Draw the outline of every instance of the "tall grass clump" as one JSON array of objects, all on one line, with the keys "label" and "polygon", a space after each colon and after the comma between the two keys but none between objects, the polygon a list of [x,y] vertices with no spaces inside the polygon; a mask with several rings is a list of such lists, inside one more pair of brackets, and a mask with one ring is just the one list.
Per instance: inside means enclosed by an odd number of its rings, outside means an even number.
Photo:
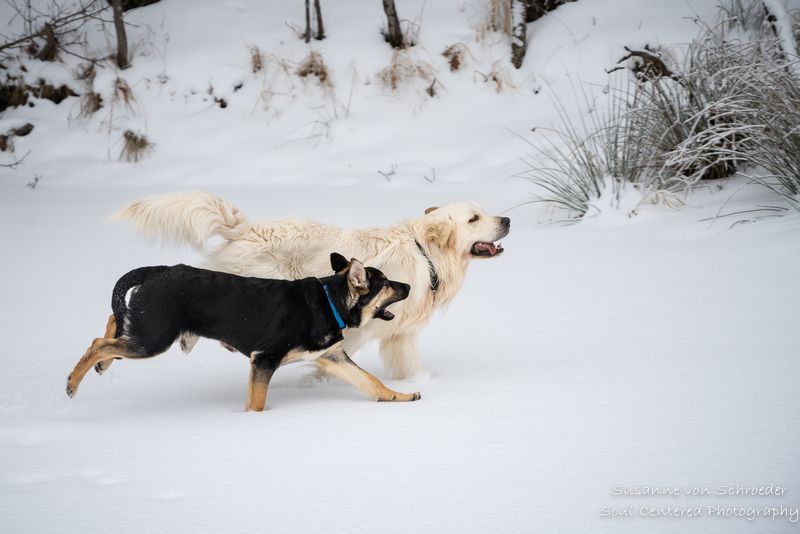
[{"label": "tall grass clump", "polygon": [[[781,196],[793,207],[800,210],[800,81],[794,64],[799,59],[788,53],[780,37],[763,31],[753,38],[757,16],[749,11],[738,16],[749,21],[748,32],[732,29],[729,18],[712,27],[704,26],[699,36],[689,45],[681,62],[673,62],[670,57],[654,49],[630,50],[622,60],[632,72],[630,84],[611,92],[606,115],[594,113],[588,123],[582,114],[577,125],[560,104],[558,132],[535,144],[525,177],[545,192],[535,200],[548,202],[582,216],[591,208],[593,200],[609,194],[619,203],[620,191],[628,184],[636,186],[646,197],[659,199],[687,193],[702,182],[729,177],[738,172],[750,174],[753,183],[762,184]],[[729,1],[729,9],[746,7],[743,2]]]},{"label": "tall grass clump", "polygon": [[630,111],[629,90],[617,88],[606,91],[607,106],[600,106],[584,91],[573,94],[585,112],[580,114],[578,120],[574,120],[557,97],[553,98],[560,125],[558,129],[535,129],[542,134],[536,141],[528,141],[529,151],[524,159],[529,169],[520,176],[541,188],[545,193],[534,198],[532,202],[547,202],[582,216],[589,210],[595,200],[608,193],[612,195],[614,201],[618,203],[625,182],[639,182],[647,155],[632,137],[636,132],[632,129],[636,124]]}]

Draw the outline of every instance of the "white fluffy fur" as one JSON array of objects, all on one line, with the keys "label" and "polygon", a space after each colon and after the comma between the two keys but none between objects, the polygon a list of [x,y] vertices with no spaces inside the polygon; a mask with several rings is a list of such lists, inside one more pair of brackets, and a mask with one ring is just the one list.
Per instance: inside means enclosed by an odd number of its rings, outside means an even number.
[{"label": "white fluffy fur", "polygon": [[[455,202],[436,209],[425,215],[390,227],[349,230],[310,221],[286,220],[258,223],[251,222],[234,207],[216,196],[206,193],[190,192],[153,196],[132,203],[116,214],[115,218],[128,219],[143,233],[170,242],[187,243],[202,249],[213,235],[222,238],[222,245],[206,252],[209,268],[250,276],[291,279],[331,274],[329,256],[332,251],[358,259],[383,271],[388,278],[408,283],[412,288],[408,299],[391,306],[396,319],[389,321],[371,321],[365,328],[346,331],[344,350],[351,355],[370,340],[379,339],[384,363],[394,378],[406,378],[423,371],[417,352],[417,335],[436,309],[448,305],[461,287],[471,255],[472,244],[477,241],[495,241],[506,234],[497,217],[488,216],[477,204],[470,202]],[[430,289],[429,264],[417,247],[415,240],[424,246],[440,277],[440,285],[435,296]],[[477,214],[479,220],[470,222]]]}]

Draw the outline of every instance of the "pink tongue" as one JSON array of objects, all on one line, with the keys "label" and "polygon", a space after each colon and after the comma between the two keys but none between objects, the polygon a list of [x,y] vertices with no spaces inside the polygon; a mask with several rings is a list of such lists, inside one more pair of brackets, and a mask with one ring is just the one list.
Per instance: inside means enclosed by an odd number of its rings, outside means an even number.
[{"label": "pink tongue", "polygon": [[480,250],[488,251],[491,255],[495,255],[496,253],[496,246],[492,243],[484,243],[482,242],[477,244],[477,248]]}]

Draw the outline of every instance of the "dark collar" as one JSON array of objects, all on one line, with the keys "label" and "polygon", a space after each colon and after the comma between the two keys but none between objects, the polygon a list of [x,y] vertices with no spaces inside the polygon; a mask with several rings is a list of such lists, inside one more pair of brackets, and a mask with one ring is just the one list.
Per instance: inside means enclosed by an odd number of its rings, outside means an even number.
[{"label": "dark collar", "polygon": [[346,325],[345,324],[339,312],[334,303],[329,291],[327,284],[321,283],[327,297],[331,310],[339,328],[340,329],[344,329]]},{"label": "dark collar", "polygon": [[439,287],[440,281],[438,274],[434,265],[432,261],[420,243],[416,239],[415,241],[416,245],[421,253],[428,262],[430,278],[430,288],[433,294],[435,295]]}]

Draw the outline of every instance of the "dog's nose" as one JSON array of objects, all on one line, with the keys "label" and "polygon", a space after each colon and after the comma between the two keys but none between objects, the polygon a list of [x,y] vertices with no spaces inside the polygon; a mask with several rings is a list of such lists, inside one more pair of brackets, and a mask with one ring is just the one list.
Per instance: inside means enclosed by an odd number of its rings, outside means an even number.
[{"label": "dog's nose", "polygon": [[399,286],[398,294],[404,299],[409,296],[410,290],[410,284],[400,283]]},{"label": "dog's nose", "polygon": [[500,220],[501,227],[502,226],[507,229],[510,229],[510,218],[508,217],[501,217]]}]

